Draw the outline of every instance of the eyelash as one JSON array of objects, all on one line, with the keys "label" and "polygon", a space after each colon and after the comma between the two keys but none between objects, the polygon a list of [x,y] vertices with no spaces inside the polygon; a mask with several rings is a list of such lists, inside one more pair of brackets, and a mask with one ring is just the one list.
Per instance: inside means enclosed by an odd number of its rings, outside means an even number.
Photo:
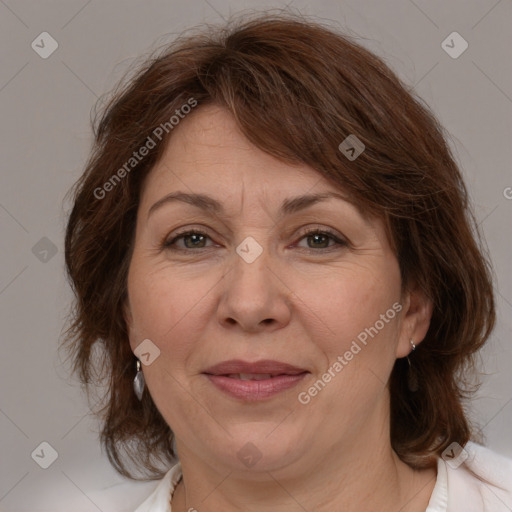
[{"label": "eyelash", "polygon": [[[196,251],[203,249],[208,249],[208,247],[201,247],[197,249],[187,248],[179,248],[173,247],[176,241],[190,235],[197,235],[204,236],[211,239],[206,232],[198,230],[188,230],[175,234],[177,235],[170,240],[164,239],[160,245],[160,248],[175,251],[187,252]],[[312,228],[302,233],[300,237],[299,241],[313,235],[321,235],[326,236],[335,242],[337,246],[344,247],[348,245],[346,241],[342,240],[333,232],[328,229],[324,229]],[[336,246],[327,246],[329,247],[319,249],[311,248],[301,248],[309,252],[313,252],[317,253],[326,251],[327,252],[331,251]]]}]

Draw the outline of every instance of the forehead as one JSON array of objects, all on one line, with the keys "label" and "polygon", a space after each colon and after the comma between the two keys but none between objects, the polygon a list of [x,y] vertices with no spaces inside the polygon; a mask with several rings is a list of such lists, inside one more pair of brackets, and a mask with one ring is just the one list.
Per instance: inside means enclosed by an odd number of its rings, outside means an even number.
[{"label": "forehead", "polygon": [[199,108],[182,120],[174,129],[160,159],[145,180],[139,208],[143,218],[148,218],[152,210],[169,195],[203,196],[179,201],[174,204],[204,204],[204,196],[207,203],[217,202],[218,206],[202,208],[214,214],[237,219],[246,206],[256,213],[262,209],[279,216],[293,213],[310,204],[322,203],[311,199],[311,196],[337,196],[327,198],[339,213],[354,219],[359,217],[369,229],[387,230],[386,220],[366,211],[338,184],[330,180],[308,165],[286,163],[263,151],[250,142],[240,130],[233,116],[227,109],[212,104]]},{"label": "forehead", "polygon": [[332,191],[343,193],[339,186],[331,183],[316,170],[305,164],[290,164],[279,160],[256,147],[243,135],[230,112],[221,107],[211,105],[201,107],[192,114],[183,119],[173,132],[160,159],[147,177],[142,197],[155,197],[175,189],[196,193],[209,193],[214,191],[223,199],[243,190],[246,197],[263,193],[277,198],[310,191],[316,193]]}]

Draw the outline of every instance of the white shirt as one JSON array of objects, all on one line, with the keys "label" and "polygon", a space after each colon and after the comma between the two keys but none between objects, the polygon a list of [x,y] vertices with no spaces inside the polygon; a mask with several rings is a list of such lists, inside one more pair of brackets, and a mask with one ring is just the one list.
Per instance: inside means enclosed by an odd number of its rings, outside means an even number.
[{"label": "white shirt", "polygon": [[[512,460],[496,453],[487,448],[469,441],[464,448],[465,453],[454,459],[446,461],[442,458],[438,458],[437,465],[437,479],[426,512],[512,512]],[[171,512],[170,500],[173,492],[182,475],[180,462],[172,467],[158,484],[153,493],[133,512]],[[467,459],[460,463],[467,452]]]}]

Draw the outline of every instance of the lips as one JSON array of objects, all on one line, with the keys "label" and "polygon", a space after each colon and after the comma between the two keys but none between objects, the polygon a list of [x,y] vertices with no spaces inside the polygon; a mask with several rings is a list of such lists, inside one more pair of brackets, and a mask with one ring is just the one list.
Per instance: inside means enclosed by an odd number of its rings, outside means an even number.
[{"label": "lips", "polygon": [[263,380],[273,378],[275,377],[275,375],[269,374],[259,374],[257,373],[253,374],[245,373],[242,373],[238,374],[231,374],[226,376],[230,378],[235,378],[241,380]]},{"label": "lips", "polygon": [[291,388],[298,384],[309,372],[302,368],[278,361],[266,360],[251,363],[238,360],[231,360],[214,365],[203,372],[209,380],[217,389],[230,396],[245,401],[256,401],[268,399],[281,392]]},{"label": "lips", "polygon": [[264,375],[272,377],[283,375],[297,375],[308,370],[285,363],[273,360],[263,360],[255,362],[247,362],[240,360],[228,360],[215,365],[205,370],[204,373],[212,375],[216,375],[233,376],[238,375],[247,376]]}]

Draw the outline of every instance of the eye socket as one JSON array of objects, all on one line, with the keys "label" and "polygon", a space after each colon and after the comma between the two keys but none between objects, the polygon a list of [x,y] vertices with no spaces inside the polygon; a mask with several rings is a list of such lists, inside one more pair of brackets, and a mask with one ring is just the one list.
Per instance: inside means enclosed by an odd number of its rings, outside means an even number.
[{"label": "eye socket", "polygon": [[[204,232],[197,230],[190,230],[178,234],[170,240],[166,241],[162,244],[162,248],[165,248],[173,250],[192,250],[195,248],[205,248],[205,245],[199,245],[207,239],[207,238],[211,240],[209,236]],[[185,243],[185,247],[179,247],[175,248],[176,242],[182,238]],[[192,245],[187,247],[186,240],[193,240]]]},{"label": "eye socket", "polygon": [[[322,246],[311,247],[311,246],[306,247],[307,250],[313,250],[314,252],[318,252],[317,249],[331,249],[336,246],[345,246],[348,244],[339,238],[335,233],[328,229],[313,228],[306,231],[301,236],[300,240],[308,240],[312,239],[317,241],[321,237],[324,241]],[[334,244],[329,245],[329,241],[333,241]]]},{"label": "eye socket", "polygon": [[[178,234],[169,240],[164,240],[161,244],[161,248],[164,249],[179,251],[187,251],[197,249],[204,249],[209,247],[205,245],[207,239],[213,242],[209,235],[203,231],[197,230],[188,230]],[[309,251],[318,252],[320,250],[331,249],[336,246],[347,246],[347,242],[341,239],[333,232],[327,229],[312,228],[302,233],[298,241],[313,239],[317,241],[321,237],[324,241],[322,246],[310,247],[300,247]],[[185,246],[181,247],[176,243],[180,240],[183,240]],[[335,243],[329,244],[330,240]],[[188,239],[191,243],[187,243]]]}]

